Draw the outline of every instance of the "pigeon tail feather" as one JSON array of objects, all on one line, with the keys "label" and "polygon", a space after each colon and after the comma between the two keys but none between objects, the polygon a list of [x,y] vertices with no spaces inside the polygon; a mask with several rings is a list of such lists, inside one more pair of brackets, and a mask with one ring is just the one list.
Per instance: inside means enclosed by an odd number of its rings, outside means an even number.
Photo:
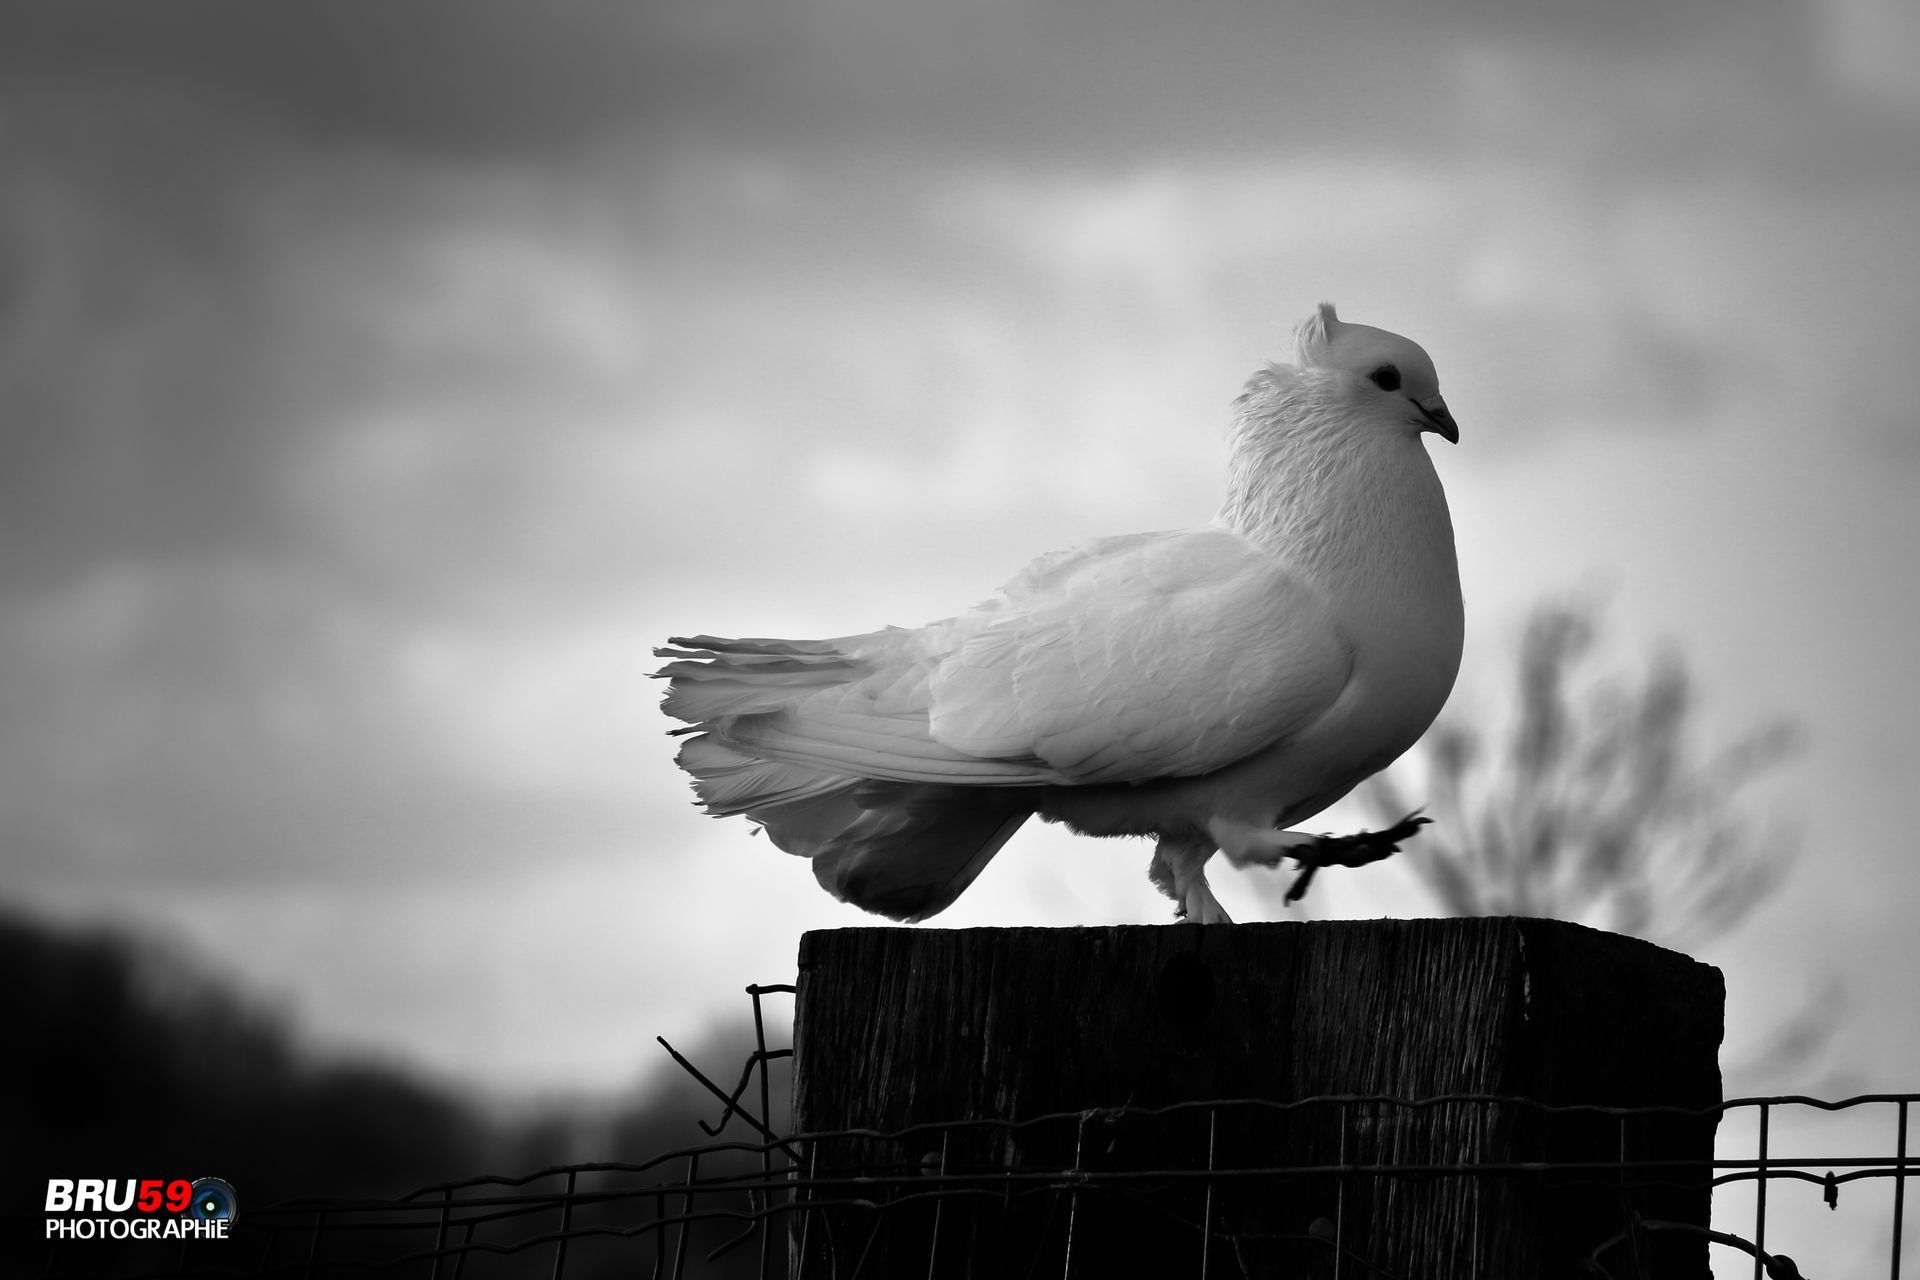
[{"label": "pigeon tail feather", "polygon": [[812,860],[816,879],[836,897],[874,913],[909,922],[927,918],[953,903],[1034,809],[1015,789],[881,782],[828,773],[749,755],[703,733],[684,742],[677,761],[695,778],[695,789],[707,812],[715,816],[745,815],[759,824],[777,848]]},{"label": "pigeon tail feather", "polygon": [[851,795],[862,811],[856,820],[835,832],[812,862],[815,877],[834,897],[873,913],[910,924],[942,912],[965,890],[1034,810],[1032,800],[1016,789],[897,783],[866,783]]},{"label": "pigeon tail feather", "polygon": [[811,691],[851,681],[863,671],[863,665],[836,650],[829,641],[739,640],[699,636],[671,638],[670,647],[656,648],[655,656],[672,659],[655,674],[671,681],[662,706],[665,713],[694,725],[736,716],[759,714],[781,709]]},{"label": "pigeon tail feather", "polygon": [[[925,667],[909,649],[914,633],[895,629],[826,641],[736,640],[704,636],[678,640],[654,653],[670,659],[655,675],[671,681],[661,709],[692,727],[675,732],[709,734],[735,754],[761,762],[781,762],[813,773],[938,785],[1046,785],[1059,779],[1056,770],[1029,755],[991,757],[960,749],[934,737],[929,714]],[[703,775],[704,747],[681,762],[699,780]],[[722,774],[747,768],[740,758],[711,768]]]}]

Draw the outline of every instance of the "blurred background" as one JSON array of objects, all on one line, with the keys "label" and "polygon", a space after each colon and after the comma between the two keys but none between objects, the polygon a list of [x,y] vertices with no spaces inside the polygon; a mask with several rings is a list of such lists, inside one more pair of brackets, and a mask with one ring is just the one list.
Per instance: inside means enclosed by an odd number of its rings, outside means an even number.
[{"label": "blurred background", "polygon": [[[1691,842],[1669,804],[1626,898],[1595,889],[1516,900],[1683,943],[1727,972],[1729,1093],[1920,1088],[1911,909],[1920,881],[1904,806],[1920,776],[1919,515],[1920,11],[1905,0],[1327,5],[709,0],[703,3],[332,0],[328,3],[9,4],[0,27],[0,889],[30,975],[9,994],[49,1037],[103,1035],[109,1009],[229,1008],[295,1063],[365,1071],[498,1121],[647,1097],[673,1069],[652,1039],[716,1044],[745,1012],[745,984],[790,981],[801,931],[874,922],[818,891],[805,864],[693,809],[658,710],[649,649],[670,634],[829,635],[941,618],[982,598],[1035,554],[1099,535],[1204,522],[1216,507],[1229,400],[1320,299],[1426,345],[1464,436],[1433,448],[1454,509],[1470,622],[1447,753],[1417,752],[1392,785],[1413,804],[1466,785],[1434,856],[1497,842],[1531,776],[1502,727],[1640,724],[1714,840]],[[1143,843],[1081,841],[1038,826],[1019,836],[939,925],[1163,922]],[[1427,836],[1387,865],[1322,876],[1303,914],[1358,917],[1514,907],[1515,862],[1464,899],[1417,868]],[[1237,919],[1283,918],[1285,880],[1221,871],[1214,879]],[[1706,843],[1718,848],[1701,916],[1682,885]],[[1347,802],[1315,827],[1372,824],[1380,796]],[[72,974],[119,974],[121,1006]],[[1599,867],[1576,849],[1527,865]]]}]

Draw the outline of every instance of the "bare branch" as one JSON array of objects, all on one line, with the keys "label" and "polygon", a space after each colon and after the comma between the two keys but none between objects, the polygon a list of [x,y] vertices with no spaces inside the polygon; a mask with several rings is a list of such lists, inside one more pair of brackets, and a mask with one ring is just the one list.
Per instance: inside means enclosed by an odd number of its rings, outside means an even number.
[{"label": "bare branch", "polygon": [[[1739,793],[1789,758],[1802,741],[1793,725],[1772,721],[1708,755],[1692,741],[1699,708],[1693,679],[1677,650],[1659,651],[1642,672],[1587,673],[1600,632],[1593,605],[1553,601],[1534,609],[1519,645],[1514,700],[1505,727],[1450,712],[1415,752],[1425,766],[1430,811],[1438,821],[1412,864],[1443,910],[1453,914],[1533,914],[1600,924],[1673,945],[1698,945],[1735,927],[1780,883],[1798,842],[1776,830],[1763,833],[1736,808]],[[1384,817],[1396,817],[1414,806],[1397,768],[1363,788],[1362,799]]]}]

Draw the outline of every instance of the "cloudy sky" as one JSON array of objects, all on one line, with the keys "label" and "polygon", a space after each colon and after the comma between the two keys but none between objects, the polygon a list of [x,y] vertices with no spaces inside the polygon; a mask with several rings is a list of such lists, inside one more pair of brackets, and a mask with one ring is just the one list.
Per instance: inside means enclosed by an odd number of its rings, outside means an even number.
[{"label": "cloudy sky", "polygon": [[[1472,712],[1502,687],[1517,624],[1535,600],[1584,591],[1608,602],[1609,660],[1630,667],[1671,642],[1699,675],[1707,745],[1781,715],[1804,727],[1806,752],[1751,799],[1755,816],[1805,833],[1796,875],[1755,921],[1704,956],[1728,970],[1735,1054],[1838,978],[1847,1004],[1829,1060],[1851,1088],[1920,1088],[1909,798],[1920,775],[1919,518],[1920,20],[1907,0],[1286,6],[731,0],[676,6],[606,0],[115,4],[10,4],[0,41],[0,894],[63,920],[129,922],[175,935],[285,1011],[315,1045],[369,1050],[489,1091],[617,1086],[742,1004],[744,984],[789,980],[800,931],[868,921],[817,891],[805,864],[693,809],[671,759],[648,650],[672,632],[817,636],[930,620],[977,601],[1034,554],[1096,535],[1203,522],[1216,506],[1227,402],[1318,300],[1418,339],[1434,354],[1464,439],[1434,448],[1455,509],[1471,627],[1460,704]],[[941,924],[1161,921],[1169,910],[1145,879],[1146,845],[1021,835]],[[1430,910],[1392,866],[1322,878],[1321,915]],[[1277,887],[1223,871],[1221,899],[1245,918],[1282,918]],[[1794,1092],[1759,1069],[1739,1084]]]}]

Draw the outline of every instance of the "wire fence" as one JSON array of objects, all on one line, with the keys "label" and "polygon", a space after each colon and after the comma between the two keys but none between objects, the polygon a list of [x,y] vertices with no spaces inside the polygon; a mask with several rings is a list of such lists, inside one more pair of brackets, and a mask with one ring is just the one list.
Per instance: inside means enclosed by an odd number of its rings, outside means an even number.
[{"label": "wire fence", "polygon": [[[1731,1099],[1711,1108],[1556,1106],[1496,1095],[1211,1100],[1158,1108],[1114,1107],[1004,1120],[788,1134],[775,1132],[768,1066],[792,1051],[768,1046],[760,1001],[791,986],[751,986],[757,1041],[734,1088],[725,1090],[669,1045],[668,1053],[722,1105],[705,1141],[637,1163],[579,1163],[433,1185],[393,1200],[305,1200],[243,1210],[227,1244],[186,1243],[152,1275],[330,1277],[377,1275],[453,1280],[500,1277],[713,1276],[835,1280],[894,1275],[997,1274],[1068,1277],[1109,1273],[1090,1243],[1113,1235],[1174,1241],[1173,1273],[1205,1277],[1272,1273],[1254,1259],[1291,1258],[1297,1274],[1413,1280],[1384,1259],[1371,1225],[1397,1203],[1403,1215],[1442,1215],[1470,1258],[1497,1227],[1486,1219],[1484,1190],[1604,1189],[1618,1207],[1610,1229],[1584,1235],[1578,1269],[1602,1280],[1650,1280],[1659,1242],[1686,1239],[1711,1252],[1716,1273],[1783,1280],[1902,1274],[1906,1183],[1920,1168],[1909,1152],[1909,1116],[1920,1094],[1869,1094],[1833,1101],[1795,1095]],[[1223,1158],[1234,1137],[1295,1116],[1338,1117],[1341,1155],[1329,1164]],[[1499,1121],[1606,1132],[1614,1158],[1534,1161],[1481,1157],[1475,1146]],[[1457,1160],[1384,1158],[1395,1125],[1415,1115],[1465,1135]],[[1719,1129],[1713,1159],[1666,1157],[1648,1131],[1678,1123]],[[1649,1212],[1653,1190],[1712,1196],[1714,1226]],[[1250,1228],[1249,1200],[1305,1206],[1289,1226]],[[53,1247],[43,1276],[88,1275],[85,1246]],[[1191,1157],[1142,1168],[1123,1152],[1141,1147]],[[1855,1211],[1841,1231],[1807,1211],[1836,1214],[1843,1200]]]}]

